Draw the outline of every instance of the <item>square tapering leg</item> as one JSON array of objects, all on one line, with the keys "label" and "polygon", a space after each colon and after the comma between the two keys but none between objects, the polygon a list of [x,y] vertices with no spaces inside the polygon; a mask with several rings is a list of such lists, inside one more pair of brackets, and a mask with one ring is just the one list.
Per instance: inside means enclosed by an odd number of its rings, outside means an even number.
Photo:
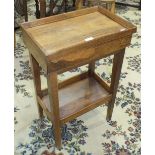
[{"label": "square tapering leg", "polygon": [[[30,54],[30,59],[32,71],[34,84],[35,91],[36,97],[36,101],[37,99],[38,94],[39,95],[41,95],[41,86],[40,71],[40,67],[38,63],[35,59],[30,53],[29,56]],[[39,116],[41,119],[43,116],[43,110],[37,100],[37,103],[37,104]]]},{"label": "square tapering leg", "polygon": [[60,121],[59,106],[58,93],[58,89],[57,74],[56,72],[53,72],[49,73],[47,78],[48,86],[48,91],[50,102],[51,113],[52,115],[51,117],[53,125],[54,130],[55,142],[56,147],[60,149],[61,147],[61,130]]},{"label": "square tapering leg", "polygon": [[94,72],[95,68],[95,61],[94,61],[90,63],[89,63],[88,67],[88,71],[91,76]]},{"label": "square tapering leg", "polygon": [[106,120],[109,121],[111,120],[113,110],[116,96],[117,92],[117,90],[119,82],[121,71],[123,61],[125,50],[126,49],[123,49],[118,52],[119,53],[114,54],[113,63],[112,73],[111,82],[110,90],[112,94],[112,99],[111,103],[108,104],[107,115]]}]

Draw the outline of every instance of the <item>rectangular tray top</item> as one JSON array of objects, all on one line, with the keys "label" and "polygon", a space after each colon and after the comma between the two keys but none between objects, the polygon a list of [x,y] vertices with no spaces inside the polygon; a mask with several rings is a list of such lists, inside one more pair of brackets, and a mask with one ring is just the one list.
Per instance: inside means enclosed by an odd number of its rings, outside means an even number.
[{"label": "rectangular tray top", "polygon": [[131,24],[130,23],[111,13],[103,8],[97,7],[91,7],[93,8],[89,8],[71,12],[58,15],[30,22],[24,23],[21,26],[22,28],[29,36],[41,50],[45,56],[57,55],[59,52],[63,52],[69,50],[74,47],[78,48],[79,47],[89,42],[98,41],[96,42],[106,39],[106,41],[109,39],[114,39],[115,37],[115,33],[118,37],[118,34],[124,35],[128,35],[136,31],[136,27]]},{"label": "rectangular tray top", "polygon": [[33,37],[33,38],[41,47],[46,49],[44,52],[47,56],[55,53],[56,52],[61,50],[70,46],[73,46],[81,42],[83,42],[88,41],[97,37],[108,35],[114,33],[119,32],[124,29],[124,27],[117,23],[111,20],[107,17],[98,12],[93,12],[95,13],[92,13],[65,20],[60,21],[43,25],[30,28],[27,30]]}]

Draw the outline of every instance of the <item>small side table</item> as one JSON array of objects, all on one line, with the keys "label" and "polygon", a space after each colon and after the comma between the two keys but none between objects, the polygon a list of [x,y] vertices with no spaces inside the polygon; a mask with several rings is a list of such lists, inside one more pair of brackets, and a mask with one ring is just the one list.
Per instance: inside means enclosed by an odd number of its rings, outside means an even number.
[{"label": "small side table", "polygon": [[[52,122],[54,128],[55,144],[59,149],[61,146],[61,125],[103,104],[107,104],[108,108],[107,113],[107,120],[111,120],[121,70],[125,49],[130,43],[133,33],[136,32],[136,27],[130,23],[106,10],[106,9],[99,7],[92,7],[58,15],[40,19],[30,22],[24,23],[21,25],[24,41],[28,48],[29,49],[31,62],[33,73],[38,109],[40,117],[43,117],[43,110]],[[104,57],[105,57],[114,54],[112,73],[111,84],[110,86],[101,79],[95,72],[95,61]],[[89,63],[89,68],[87,72],[81,74],[61,82],[58,82],[57,75],[64,72]],[[41,89],[40,70],[40,66],[44,69],[47,75],[47,84],[48,88],[44,90]]]}]

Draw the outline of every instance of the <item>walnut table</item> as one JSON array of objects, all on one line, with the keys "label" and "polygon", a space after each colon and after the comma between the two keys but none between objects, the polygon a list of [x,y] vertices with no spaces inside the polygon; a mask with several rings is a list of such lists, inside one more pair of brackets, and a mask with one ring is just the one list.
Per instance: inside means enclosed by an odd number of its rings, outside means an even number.
[{"label": "walnut table", "polygon": [[[107,113],[107,120],[111,119],[113,109],[123,60],[125,49],[130,43],[133,33],[136,32],[136,27],[130,23],[113,14],[105,9],[100,7],[90,7],[92,8],[83,9],[37,20],[30,22],[26,22],[21,25],[24,41],[28,48],[29,49],[31,62],[33,73],[38,108],[40,117],[43,117],[43,110],[51,121],[52,121],[54,129],[55,141],[56,147],[61,148],[61,125],[103,104],[107,104],[108,108]],[[112,73],[111,81],[111,85],[106,84],[95,72],[95,61],[104,57],[105,57],[114,54]],[[57,78],[58,74],[89,63],[88,71],[76,76],[62,82],[58,82]],[[40,71],[40,67],[44,69],[47,75],[47,82],[48,88],[44,90],[41,89]]]}]

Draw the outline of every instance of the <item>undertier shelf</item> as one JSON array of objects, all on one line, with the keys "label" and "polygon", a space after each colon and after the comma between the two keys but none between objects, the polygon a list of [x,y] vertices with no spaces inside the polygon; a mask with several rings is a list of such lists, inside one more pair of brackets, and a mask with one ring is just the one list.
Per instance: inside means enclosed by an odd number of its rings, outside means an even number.
[{"label": "undertier shelf", "polygon": [[[103,104],[109,103],[111,99],[111,94],[107,91],[104,88],[97,80],[92,77],[88,77],[86,78],[68,85],[62,88],[60,88],[58,93],[59,95],[59,101],[60,115],[60,119],[61,123],[64,123],[69,121],[91,110]],[[49,96],[47,95],[42,98],[43,105],[44,103],[48,110],[50,112],[51,112],[49,98]]]}]

